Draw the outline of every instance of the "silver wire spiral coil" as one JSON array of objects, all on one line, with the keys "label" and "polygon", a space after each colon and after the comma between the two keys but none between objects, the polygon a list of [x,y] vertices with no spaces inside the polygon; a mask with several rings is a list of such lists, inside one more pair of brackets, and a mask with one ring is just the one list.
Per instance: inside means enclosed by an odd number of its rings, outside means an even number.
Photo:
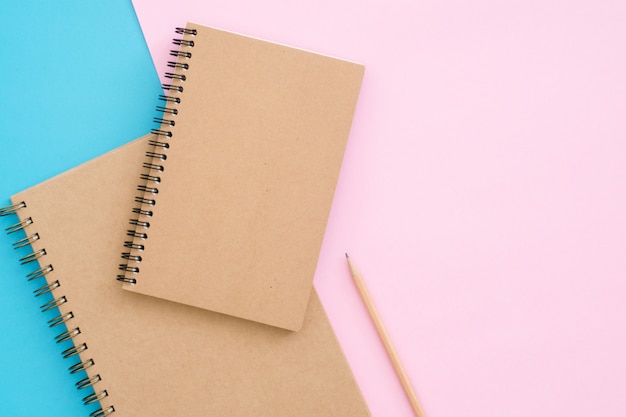
[{"label": "silver wire spiral coil", "polygon": [[[41,261],[47,254],[45,248],[34,251],[18,260],[23,265],[29,264],[36,261],[40,263],[40,268],[29,273],[26,277],[30,281],[46,278],[46,283],[42,285],[33,291],[35,297],[39,297],[52,292],[61,286],[60,280],[48,280],[47,276],[55,269],[51,264],[44,265]],[[73,311],[62,313],[48,320],[48,326],[52,328],[62,325],[68,325],[75,317]],[[57,343],[71,341],[82,332],[79,327],[68,328],[54,338]],[[19,222],[6,228],[7,235],[28,229],[35,223],[31,216]],[[55,309],[68,302],[67,296],[63,295],[45,303],[40,306],[41,312],[47,312]],[[84,353],[88,348],[86,343],[81,343],[64,350],[61,354],[65,360]],[[13,249],[24,248],[42,239],[39,233],[33,233],[13,243]],[[84,371],[95,364],[94,359],[90,358],[80,362],[80,361],[70,366],[68,370],[72,374]],[[99,390],[83,398],[83,404],[88,405],[93,404],[108,396],[107,390]],[[15,215],[18,211],[27,207],[25,201],[14,205],[0,208],[0,216]],[[83,389],[94,385],[102,380],[99,374],[93,377],[84,379],[77,383],[77,389]],[[107,417],[116,411],[113,405],[106,408],[100,408],[91,413],[89,417]]]}]

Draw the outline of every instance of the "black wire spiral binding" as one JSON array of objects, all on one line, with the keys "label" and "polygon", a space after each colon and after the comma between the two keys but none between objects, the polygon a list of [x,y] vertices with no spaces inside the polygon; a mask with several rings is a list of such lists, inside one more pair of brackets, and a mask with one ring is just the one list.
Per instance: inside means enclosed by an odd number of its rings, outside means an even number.
[{"label": "black wire spiral binding", "polygon": [[[145,170],[140,176],[141,184],[136,187],[141,194],[134,197],[134,201],[140,205],[132,210],[134,216],[128,221],[133,228],[126,231],[131,240],[124,241],[124,247],[131,250],[120,253],[124,263],[119,264],[119,270],[123,272],[117,275],[117,280],[129,284],[136,284],[142,258],[139,253],[145,249],[145,244],[136,240],[144,241],[148,239],[149,220],[153,215],[152,207],[157,204],[158,186],[162,181],[161,173],[165,171],[165,163],[167,159],[167,153],[171,145],[168,140],[174,136],[173,129],[177,123],[171,118],[178,115],[177,105],[181,104],[181,95],[184,90],[182,85],[187,79],[187,75],[182,72],[188,70],[190,65],[186,61],[192,58],[192,53],[188,50],[194,47],[194,41],[190,39],[176,38],[171,42],[178,46],[179,50],[170,50],[170,55],[178,59],[174,61],[168,61],[167,66],[176,70],[172,72],[166,72],[164,76],[172,82],[162,84],[163,89],[167,91],[167,95],[159,95],[159,100],[165,104],[156,108],[162,115],[153,119],[157,126],[150,132],[157,137],[149,140],[149,149],[145,154],[146,159],[142,165]],[[175,33],[187,37],[195,37],[197,33],[196,29],[176,28]]]},{"label": "black wire spiral binding", "polygon": [[[22,257],[19,261],[22,265],[37,261],[43,266],[27,275],[28,281],[44,278],[54,270],[52,264],[45,265],[40,261],[47,254],[45,248]],[[35,297],[40,297],[62,286],[59,280],[48,280],[45,284],[33,291]],[[48,320],[48,324],[51,328],[61,325],[67,325],[75,318],[75,314],[71,311]],[[67,330],[57,335],[54,341],[61,343],[72,340],[81,333],[80,327],[68,328]],[[83,343],[79,345],[74,344],[71,348],[64,350],[61,354],[64,359],[69,359],[84,352],[89,348]],[[67,297],[63,295],[40,306],[41,312],[48,312],[68,302]],[[29,228],[34,222],[32,218],[28,217],[20,222],[6,228],[7,235]],[[83,398],[83,404],[89,405],[97,402],[108,396],[107,390],[95,391]],[[13,243],[14,249],[23,248],[41,239],[39,233],[34,233]],[[94,359],[90,358],[72,365],[68,369],[71,375],[85,370],[95,364]],[[27,207],[25,201],[14,205],[0,208],[0,216],[12,215]],[[101,407],[91,413],[89,417],[107,417],[116,411],[113,405],[106,408]],[[103,380],[98,373],[96,376],[82,380],[77,383],[77,389],[83,389]]]}]

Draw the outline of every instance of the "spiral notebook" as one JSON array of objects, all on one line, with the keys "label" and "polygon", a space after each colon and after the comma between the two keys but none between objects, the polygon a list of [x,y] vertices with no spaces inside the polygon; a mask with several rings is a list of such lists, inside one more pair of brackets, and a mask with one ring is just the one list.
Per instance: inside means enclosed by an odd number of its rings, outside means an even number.
[{"label": "spiral notebook", "polygon": [[133,210],[124,245],[118,278],[125,289],[291,330],[298,330],[303,322],[324,233],[364,70],[362,65],[229,32],[189,23],[174,41],[177,48],[172,50],[171,72],[164,75],[172,81],[163,85],[169,94],[161,96],[163,117],[156,120],[159,126],[152,132],[159,137],[147,146],[142,172],[135,179],[139,192],[130,200],[141,204]]},{"label": "spiral notebook", "polygon": [[28,277],[34,281],[35,293],[42,301],[50,325],[60,328],[57,341],[72,340],[74,346],[61,353],[68,358],[71,372],[86,371],[87,376],[76,385],[85,391],[85,404],[100,402],[102,408],[90,415],[99,417],[111,414],[121,417],[162,416],[294,417],[311,416],[360,417],[369,413],[316,294],[312,292],[302,328],[298,333],[123,290],[117,281],[112,279],[134,191],[128,182],[140,174],[142,157],[148,141],[156,139],[151,134],[11,197],[13,207],[0,209],[0,215],[18,214],[19,222],[7,230],[12,233],[28,235],[17,245],[31,245],[33,252],[19,261],[40,265]]}]

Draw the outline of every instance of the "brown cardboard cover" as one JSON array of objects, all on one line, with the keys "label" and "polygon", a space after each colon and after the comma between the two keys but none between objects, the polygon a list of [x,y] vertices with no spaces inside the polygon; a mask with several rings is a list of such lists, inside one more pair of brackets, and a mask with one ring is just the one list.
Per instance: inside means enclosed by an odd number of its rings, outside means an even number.
[{"label": "brown cardboard cover", "polygon": [[181,46],[181,51],[192,53],[191,58],[179,58],[178,62],[189,64],[189,70],[177,69],[176,73],[185,76],[186,81],[172,80],[171,84],[183,87],[183,92],[170,91],[170,96],[180,98],[180,104],[167,103],[179,113],[165,116],[175,122],[175,126],[163,125],[160,129],[172,132],[169,149],[154,151],[166,155],[166,161],[156,159],[153,163],[164,166],[164,172],[152,172],[161,178],[160,184],[147,183],[159,192],[144,197],[156,200],[152,217],[139,219],[150,223],[150,228],[137,230],[148,235],[147,240],[138,242],[145,245],[141,263],[129,262],[129,266],[139,267],[140,273],[125,275],[138,281],[135,285],[124,284],[125,289],[292,330],[299,330],[304,319],[323,237],[364,70],[362,65],[195,24],[188,24],[187,28],[197,30],[197,36],[185,35],[184,39],[195,42],[193,47]]},{"label": "brown cardboard cover", "polygon": [[[102,380],[93,386],[97,393],[105,389],[109,395],[101,401],[104,408],[114,405],[116,417],[226,416],[235,417],[369,416],[368,411],[316,294],[312,292],[301,331],[293,332],[123,290],[114,279],[120,244],[123,240],[134,191],[131,185],[141,169],[140,161],[147,145],[145,137],[11,197],[13,202],[26,201],[27,208],[18,211],[21,220],[32,216],[34,223],[25,230],[30,234],[37,232],[41,238],[32,245],[35,251],[45,248],[47,254],[39,260],[41,265],[53,264],[54,270],[45,277],[48,282],[59,281],[61,286],[53,291],[55,298],[65,295],[68,301],[60,307],[62,314],[72,312],[75,317],[67,322],[68,329],[80,328],[80,334],[74,338],[76,346],[86,342],[88,349],[81,354],[80,362],[92,357],[96,364],[86,370],[89,376],[101,375]],[[74,356],[71,363],[80,361]]]}]

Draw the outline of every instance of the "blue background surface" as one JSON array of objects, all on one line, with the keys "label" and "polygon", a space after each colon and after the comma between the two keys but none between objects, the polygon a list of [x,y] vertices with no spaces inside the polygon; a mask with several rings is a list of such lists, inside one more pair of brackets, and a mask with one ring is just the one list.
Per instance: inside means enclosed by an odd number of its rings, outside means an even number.
[{"label": "blue background surface", "polygon": [[[159,82],[130,0],[86,1],[79,0],[41,1],[3,1],[0,7],[0,73],[3,79],[0,112],[0,206],[8,205],[10,196],[150,131],[160,89]],[[39,307],[46,299],[35,298],[32,293],[44,280],[28,282],[24,276],[37,267],[19,265],[18,258],[29,253],[28,248],[13,251],[11,243],[23,237],[23,232],[7,236],[4,229],[18,221],[16,216],[0,217],[0,347],[0,416],[88,416],[97,406],[84,406],[81,399],[90,392],[76,391],[74,384],[86,375],[70,375],[67,368],[77,360],[62,359],[60,352],[72,345],[54,343],[54,337],[65,329],[49,329],[46,321],[55,316],[53,312],[41,313]]]}]

